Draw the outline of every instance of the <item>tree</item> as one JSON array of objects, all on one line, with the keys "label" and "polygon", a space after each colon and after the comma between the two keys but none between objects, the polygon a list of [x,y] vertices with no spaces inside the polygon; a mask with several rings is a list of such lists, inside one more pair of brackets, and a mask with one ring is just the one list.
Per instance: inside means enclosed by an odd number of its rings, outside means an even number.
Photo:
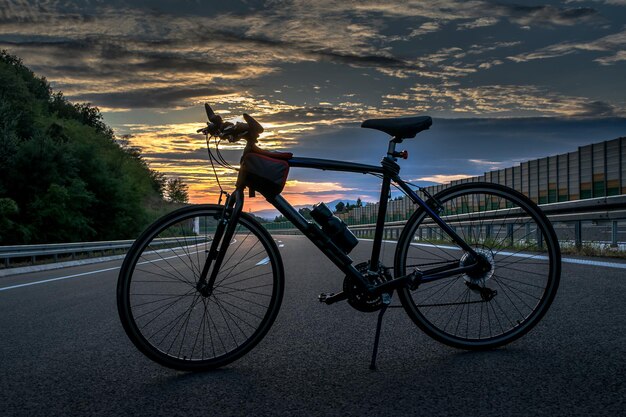
[{"label": "tree", "polygon": [[343,212],[345,209],[345,204],[341,201],[335,205],[336,212],[339,213]]},{"label": "tree", "polygon": [[357,198],[356,205],[357,208],[359,208],[363,206],[362,201],[360,198],[361,197]]},{"label": "tree", "polygon": [[164,196],[165,188],[167,180],[164,174],[156,170],[150,169],[149,174],[152,183],[152,187],[155,192],[162,198]]},{"label": "tree", "polygon": [[171,178],[166,181],[165,188],[166,200],[173,203],[188,203],[189,198],[188,195],[188,187],[181,178]]},{"label": "tree", "polygon": [[301,207],[298,211],[304,218],[308,220],[312,220],[311,211],[311,209],[306,207],[302,208]]}]

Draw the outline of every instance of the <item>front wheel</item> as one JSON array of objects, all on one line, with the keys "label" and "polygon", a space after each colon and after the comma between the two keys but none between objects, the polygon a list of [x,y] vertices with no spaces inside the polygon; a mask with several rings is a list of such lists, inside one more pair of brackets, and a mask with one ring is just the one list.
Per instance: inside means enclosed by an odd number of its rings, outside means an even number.
[{"label": "front wheel", "polygon": [[[440,216],[458,235],[476,251],[485,267],[480,270],[422,283],[413,288],[399,289],[399,297],[407,313],[420,328],[436,340],[454,347],[473,350],[493,348],[510,342],[522,336],[540,321],[553,301],[559,283],[561,262],[558,241],[550,222],[533,202],[519,192],[497,184],[479,183],[468,183],[451,187],[437,194],[428,204],[441,210]],[[469,264],[469,256],[420,208],[408,221],[399,240],[395,257],[396,276],[402,276],[416,269],[423,271],[440,267]]]},{"label": "front wheel", "polygon": [[212,369],[234,361],[252,349],[266,334],[277,316],[283,295],[284,277],[282,261],[275,243],[267,231],[246,213],[241,213],[211,294],[200,293],[197,283],[210,249],[214,234],[225,208],[216,204],[184,207],[165,216],[154,223],[137,239],[126,256],[119,275],[117,290],[118,311],[126,333],[139,350],[151,359],[165,366],[181,370],[192,371]]}]

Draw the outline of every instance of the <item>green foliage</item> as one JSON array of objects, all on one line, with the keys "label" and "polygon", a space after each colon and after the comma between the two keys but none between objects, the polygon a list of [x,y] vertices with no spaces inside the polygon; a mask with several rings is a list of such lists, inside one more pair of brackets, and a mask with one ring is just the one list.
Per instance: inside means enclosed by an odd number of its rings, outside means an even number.
[{"label": "green foliage", "polygon": [[345,210],[345,206],[346,207],[344,203],[340,201],[340,202],[335,205],[336,214],[337,213],[341,213]]},{"label": "green foliage", "polygon": [[188,186],[179,178],[169,178],[165,183],[165,192],[167,201],[174,203],[188,203]]},{"label": "green foliage", "polygon": [[305,219],[309,220],[313,220],[312,216],[311,215],[311,209],[306,207],[302,208],[301,207],[298,211]]},{"label": "green foliage", "polygon": [[253,213],[247,213],[253,218],[260,223],[269,223],[270,221],[262,217],[258,216]]},{"label": "green foliage", "polygon": [[3,51],[0,54],[0,244],[21,244],[134,238],[154,218],[170,208],[162,200],[165,183],[163,175],[150,169],[137,149],[118,144],[112,131],[104,122],[98,109],[88,104],[71,104],[60,93],[52,94],[47,80],[35,76],[19,59]]}]

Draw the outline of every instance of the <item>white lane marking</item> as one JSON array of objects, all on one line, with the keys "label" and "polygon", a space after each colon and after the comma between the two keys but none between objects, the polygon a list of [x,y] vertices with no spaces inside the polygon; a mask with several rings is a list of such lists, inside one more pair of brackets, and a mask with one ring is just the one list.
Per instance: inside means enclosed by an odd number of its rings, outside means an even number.
[{"label": "white lane marking", "polygon": [[[596,266],[617,269],[626,269],[626,263],[599,261],[571,258],[561,258],[562,263],[579,264],[583,265]],[[498,255],[517,257],[542,260],[548,260],[548,256],[508,252],[499,252]],[[435,247],[454,250],[461,250],[460,248],[456,247],[440,245],[439,246],[430,244],[416,243],[411,243],[412,246],[418,246]],[[384,240],[382,242],[396,244],[396,241]],[[373,239],[359,239],[365,241],[373,241]]]},{"label": "white lane marking", "polygon": [[[121,267],[113,267],[99,270],[86,272],[67,276],[21,284],[0,288],[0,291],[9,290],[34,285],[67,279],[109,271],[118,269]],[[562,258],[562,263],[566,263],[596,266],[618,269],[626,269],[626,263],[620,263],[569,258]],[[501,252],[499,253],[508,256],[531,258],[545,260],[549,259],[547,257],[535,255],[508,253],[510,252]],[[173,258],[178,257],[178,255],[155,260],[141,262],[140,265]],[[435,245],[422,244],[412,243],[412,245],[419,246],[424,246],[435,247]],[[267,262],[263,263],[265,259],[261,260],[257,265],[263,265],[270,261],[267,257]],[[396,241],[383,240],[383,242],[396,244]],[[459,250],[459,248],[446,246],[445,248]],[[373,241],[373,239],[359,239],[365,241]],[[191,253],[197,253],[197,251]]]},{"label": "white lane marking", "polygon": [[[79,277],[89,275],[116,270],[121,268],[121,266],[116,266],[118,267],[113,267],[71,275],[60,277],[37,281],[5,287],[0,288],[0,291],[10,290],[12,289],[51,282],[56,281]],[[170,259],[180,257],[178,254],[173,256],[140,262],[139,261],[138,265],[142,265]],[[194,254],[200,251],[190,252],[190,254]]]},{"label": "white lane marking", "polygon": [[279,244],[278,247],[280,248],[282,248],[286,245],[282,244]]},{"label": "white lane marking", "polygon": [[99,270],[86,272],[67,276],[38,281],[6,287],[0,288],[0,291],[3,291],[23,287],[40,284],[50,282],[68,279],[87,275],[119,269],[121,267],[113,267]]},{"label": "white lane marking", "polygon": [[270,258],[269,257],[265,257],[260,261],[255,264],[255,266],[258,266],[268,264],[270,262]]},{"label": "white lane marking", "polygon": [[610,268],[622,269],[626,269],[626,264],[620,263],[600,261],[596,261],[580,259],[570,258],[563,258],[561,262],[565,263],[580,264],[585,265],[598,266]]}]

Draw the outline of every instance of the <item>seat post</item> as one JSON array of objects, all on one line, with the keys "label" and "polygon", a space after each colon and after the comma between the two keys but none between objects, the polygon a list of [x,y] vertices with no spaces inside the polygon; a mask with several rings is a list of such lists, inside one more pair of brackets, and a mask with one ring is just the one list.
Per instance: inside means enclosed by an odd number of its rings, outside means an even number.
[{"label": "seat post", "polygon": [[394,162],[398,159],[395,157],[396,147],[397,143],[402,143],[402,139],[401,138],[393,137],[389,142],[388,150],[387,155],[388,157],[393,159]]}]

